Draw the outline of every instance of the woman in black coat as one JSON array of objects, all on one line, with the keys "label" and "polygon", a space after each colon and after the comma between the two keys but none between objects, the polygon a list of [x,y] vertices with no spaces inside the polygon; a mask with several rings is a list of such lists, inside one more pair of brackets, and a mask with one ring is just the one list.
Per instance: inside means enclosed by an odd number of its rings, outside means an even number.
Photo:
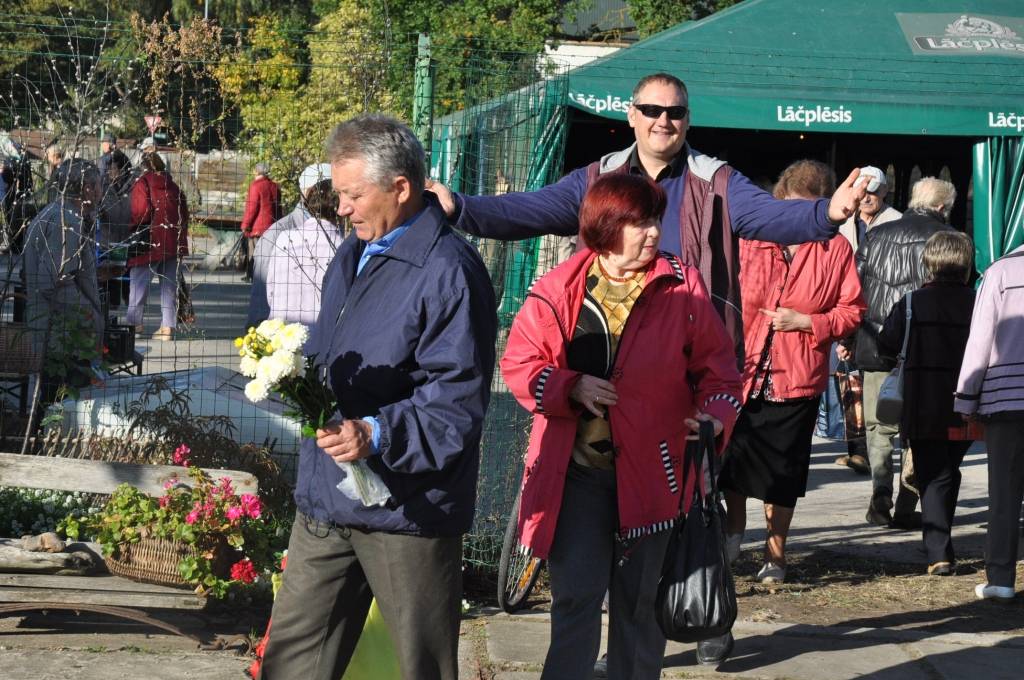
[{"label": "woman in black coat", "polygon": [[[927,275],[924,286],[912,292],[910,331],[904,367],[904,404],[900,426],[900,435],[908,441],[914,453],[914,466],[922,504],[923,539],[929,563],[928,574],[949,575],[953,573],[955,560],[951,539],[951,528],[961,480],[960,465],[969,446],[961,418],[953,410],[957,380],[968,337],[976,292],[968,284],[973,269],[974,247],[967,235],[953,231],[940,231],[929,238],[922,255]],[[906,320],[907,296],[891,309],[878,339],[879,351],[894,359],[902,349]]]}]

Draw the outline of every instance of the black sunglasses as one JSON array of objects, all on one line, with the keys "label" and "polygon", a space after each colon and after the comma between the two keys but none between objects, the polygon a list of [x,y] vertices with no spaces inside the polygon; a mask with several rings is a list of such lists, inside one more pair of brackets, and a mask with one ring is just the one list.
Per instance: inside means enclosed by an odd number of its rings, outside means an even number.
[{"label": "black sunglasses", "polygon": [[662,114],[667,112],[668,118],[672,120],[680,120],[686,117],[688,113],[688,107],[684,105],[666,106],[651,104],[638,104],[634,103],[633,106],[645,117],[654,119],[658,119]]}]

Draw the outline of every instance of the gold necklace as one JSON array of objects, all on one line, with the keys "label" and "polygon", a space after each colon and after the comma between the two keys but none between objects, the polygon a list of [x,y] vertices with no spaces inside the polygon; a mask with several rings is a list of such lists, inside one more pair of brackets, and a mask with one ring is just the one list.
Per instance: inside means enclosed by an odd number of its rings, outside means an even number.
[{"label": "gold necklace", "polygon": [[626,283],[632,281],[636,276],[638,272],[634,271],[625,277],[616,277],[609,274],[601,262],[601,257],[597,256],[597,262],[600,270],[603,276],[610,281],[617,283]]}]

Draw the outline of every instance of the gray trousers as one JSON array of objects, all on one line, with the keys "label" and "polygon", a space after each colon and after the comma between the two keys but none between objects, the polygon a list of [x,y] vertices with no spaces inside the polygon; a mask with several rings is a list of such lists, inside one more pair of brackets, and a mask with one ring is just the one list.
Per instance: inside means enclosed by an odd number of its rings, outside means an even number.
[{"label": "gray trousers", "polygon": [[986,552],[986,572],[988,584],[1014,588],[1019,538],[1019,527],[1022,499],[1024,495],[1024,421],[986,421],[985,428],[985,439],[988,455],[989,504]]},{"label": "gray trousers", "polygon": [[606,590],[609,597],[608,677],[617,680],[654,680],[660,678],[666,641],[654,617],[656,592],[670,532],[665,531],[644,538],[634,544],[624,565],[617,566],[624,548],[614,539],[618,527],[615,473],[570,463],[555,536],[548,562],[552,594],[551,639],[542,674],[542,680],[591,680],[601,641],[601,608]]},{"label": "gray trousers", "polygon": [[[892,508],[893,485],[894,481],[893,438],[899,434],[899,427],[878,422],[876,415],[877,400],[883,381],[890,373],[877,371],[871,372],[863,371],[863,397],[867,452],[871,470],[873,491],[872,495],[873,499],[880,497]],[[901,483],[895,504],[894,515],[898,517],[913,513],[918,501],[916,494]]]},{"label": "gray trousers", "polygon": [[327,526],[300,513],[296,517],[289,542],[287,567],[272,612],[270,633],[261,674],[262,680],[340,680],[347,667],[361,633],[373,597],[375,597],[395,646],[403,680],[456,680],[458,676],[458,648],[462,590],[461,561],[461,537],[428,538]]},{"label": "gray trousers", "polygon": [[893,450],[892,439],[900,432],[897,426],[881,423],[877,420],[876,411],[878,396],[883,382],[889,372],[863,371],[863,398],[867,448],[871,471],[873,492],[873,496],[883,496],[891,500],[893,493]]},{"label": "gray trousers", "polygon": [[143,315],[151,281],[154,275],[157,276],[160,289],[161,311],[161,327],[175,328],[177,319],[178,285],[178,275],[179,259],[175,257],[170,259],[130,268],[130,282],[129,303],[126,316],[128,325],[143,325]]}]

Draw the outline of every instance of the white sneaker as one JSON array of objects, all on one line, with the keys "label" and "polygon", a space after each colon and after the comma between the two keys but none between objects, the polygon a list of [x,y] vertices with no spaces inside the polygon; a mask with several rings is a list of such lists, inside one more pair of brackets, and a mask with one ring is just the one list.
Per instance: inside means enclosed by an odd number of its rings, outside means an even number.
[{"label": "white sneaker", "polygon": [[979,583],[975,589],[975,593],[978,599],[992,599],[1008,601],[1013,599],[1015,595],[1014,589],[1011,587],[996,586],[985,583]]},{"label": "white sneaker", "polygon": [[737,561],[741,553],[741,546],[744,534],[742,532],[738,533],[726,533],[725,542],[725,546],[727,558],[730,565]]},{"label": "white sneaker", "polygon": [[785,582],[786,568],[771,562],[765,562],[756,577],[762,584],[776,584]]}]

